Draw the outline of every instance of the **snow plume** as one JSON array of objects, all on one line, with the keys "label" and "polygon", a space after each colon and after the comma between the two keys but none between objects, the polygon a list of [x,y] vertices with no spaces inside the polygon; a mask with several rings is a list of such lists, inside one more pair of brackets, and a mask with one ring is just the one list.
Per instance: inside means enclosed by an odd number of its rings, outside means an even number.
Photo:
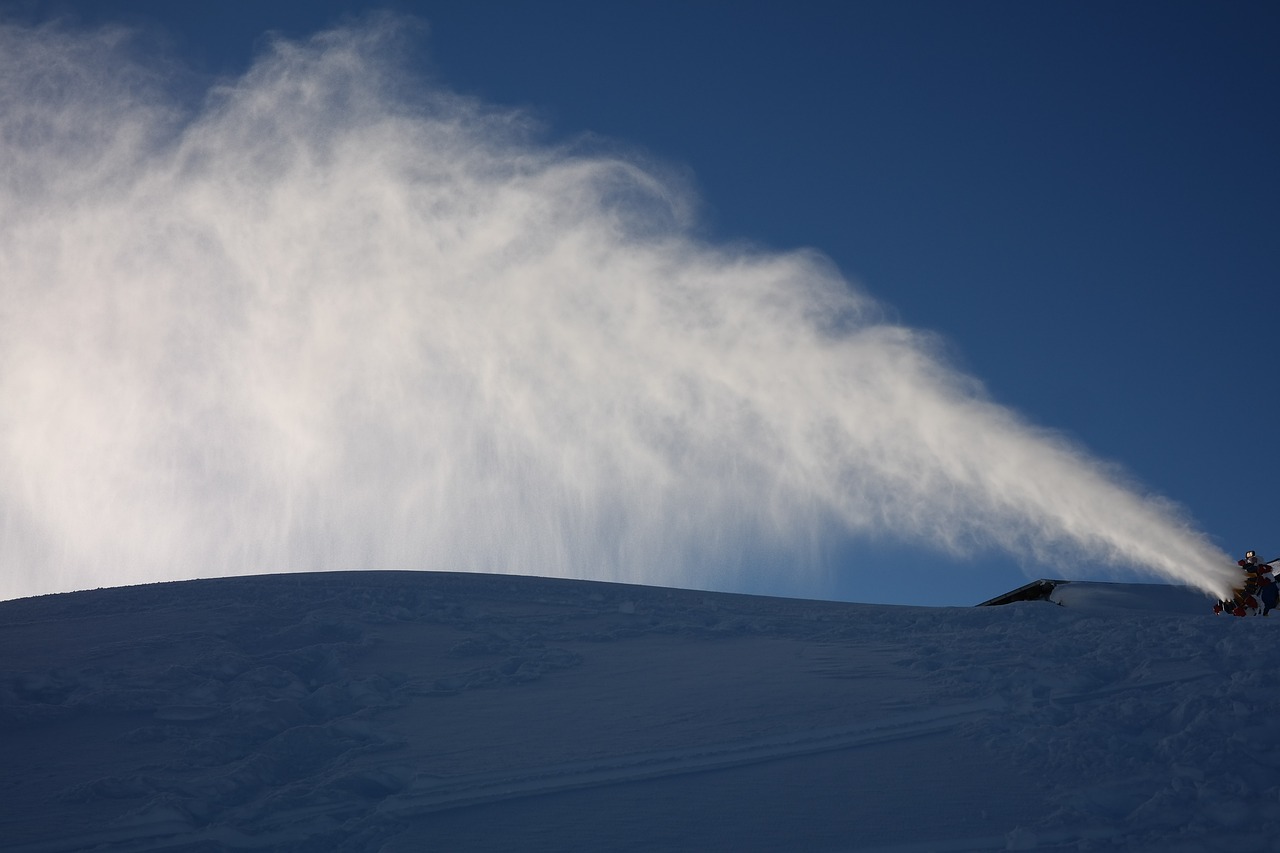
[{"label": "snow plume", "polygon": [[195,101],[175,70],[132,61],[128,34],[6,27],[0,39],[0,597],[191,576],[350,568],[474,569],[741,589],[769,570],[812,586],[835,543],[889,537],[962,553],[1000,547],[1039,560],[1061,555],[1149,571],[1223,594],[1230,562],[1164,501],[1143,495],[1077,448],[1022,421],[941,360],[929,336],[892,324],[821,256],[708,245],[693,234],[689,194],[661,168],[587,144],[548,145],[523,116],[443,92],[404,71],[399,19],[385,18],[297,43],[276,42],[241,79],[220,82]]}]

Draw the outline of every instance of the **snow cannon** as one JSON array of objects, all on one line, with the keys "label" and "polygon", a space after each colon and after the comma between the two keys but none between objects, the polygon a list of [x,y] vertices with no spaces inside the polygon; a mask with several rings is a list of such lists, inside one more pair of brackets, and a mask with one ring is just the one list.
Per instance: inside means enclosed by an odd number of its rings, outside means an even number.
[{"label": "snow cannon", "polygon": [[1280,589],[1276,582],[1273,569],[1276,563],[1280,563],[1280,557],[1264,562],[1258,558],[1256,551],[1250,550],[1237,564],[1243,573],[1239,586],[1233,586],[1231,598],[1218,601],[1214,606],[1214,614],[1224,614],[1242,617],[1252,615],[1267,616],[1277,605]]}]

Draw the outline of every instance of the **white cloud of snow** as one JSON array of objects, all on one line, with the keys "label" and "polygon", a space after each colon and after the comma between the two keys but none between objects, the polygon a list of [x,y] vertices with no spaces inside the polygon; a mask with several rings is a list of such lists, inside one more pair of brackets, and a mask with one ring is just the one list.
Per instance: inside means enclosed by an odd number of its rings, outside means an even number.
[{"label": "white cloud of snow", "polygon": [[397,57],[396,19],[385,18],[299,43],[276,42],[243,77],[215,86],[195,108],[170,80],[175,69],[131,61],[128,34],[5,27],[0,37],[0,597],[180,577],[301,569],[394,568],[481,570],[731,587],[748,571],[818,571],[828,544],[841,537],[896,537],[962,553],[995,547],[1037,559],[1090,559],[1224,592],[1233,567],[1170,503],[1143,492],[1063,438],[1029,425],[946,364],[929,335],[891,324],[871,299],[814,252],[773,253],[705,243],[690,228],[694,199],[659,167],[584,144],[549,145],[521,114],[454,96],[410,75]]}]

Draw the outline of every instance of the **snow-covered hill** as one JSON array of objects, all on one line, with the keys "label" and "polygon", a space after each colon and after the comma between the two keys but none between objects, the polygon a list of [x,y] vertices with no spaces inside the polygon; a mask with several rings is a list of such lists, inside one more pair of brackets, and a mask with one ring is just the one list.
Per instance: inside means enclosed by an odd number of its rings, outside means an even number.
[{"label": "snow-covered hill", "polygon": [[1280,701],[1280,620],[1214,618],[1198,594],[1166,587],[1068,584],[1050,601],[981,608],[918,608],[830,603],[513,576],[366,572],[272,576],[162,584],[19,600],[0,604],[0,847],[6,851],[292,850],[800,850],[953,851],[1015,849],[1198,851],[1280,850],[1280,750],[1274,732]]}]

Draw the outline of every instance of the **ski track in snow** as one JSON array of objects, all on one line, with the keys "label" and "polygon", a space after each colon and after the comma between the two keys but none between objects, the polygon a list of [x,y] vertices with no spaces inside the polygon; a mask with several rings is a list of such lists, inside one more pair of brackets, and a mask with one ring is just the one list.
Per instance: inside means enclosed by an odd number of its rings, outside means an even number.
[{"label": "ski track in snow", "polygon": [[1138,850],[1280,850],[1280,750],[1272,736],[1280,676],[1273,652],[1278,621],[1024,603],[996,608],[910,608],[814,602],[536,578],[420,573],[337,573],[196,581],[0,602],[0,851],[259,849],[303,850],[514,849],[701,849],[737,834],[734,849],[781,849],[784,837],[813,849],[906,853],[1003,849]]},{"label": "ski track in snow", "polygon": [[958,721],[995,708],[985,701],[934,711],[903,715],[852,727],[793,733],[785,735],[674,750],[611,757],[600,762],[529,768],[515,773],[484,774],[453,779],[443,783],[419,785],[381,805],[378,811],[395,816],[408,816],[502,800],[595,786],[728,768],[746,764],[888,742],[951,730]]}]

